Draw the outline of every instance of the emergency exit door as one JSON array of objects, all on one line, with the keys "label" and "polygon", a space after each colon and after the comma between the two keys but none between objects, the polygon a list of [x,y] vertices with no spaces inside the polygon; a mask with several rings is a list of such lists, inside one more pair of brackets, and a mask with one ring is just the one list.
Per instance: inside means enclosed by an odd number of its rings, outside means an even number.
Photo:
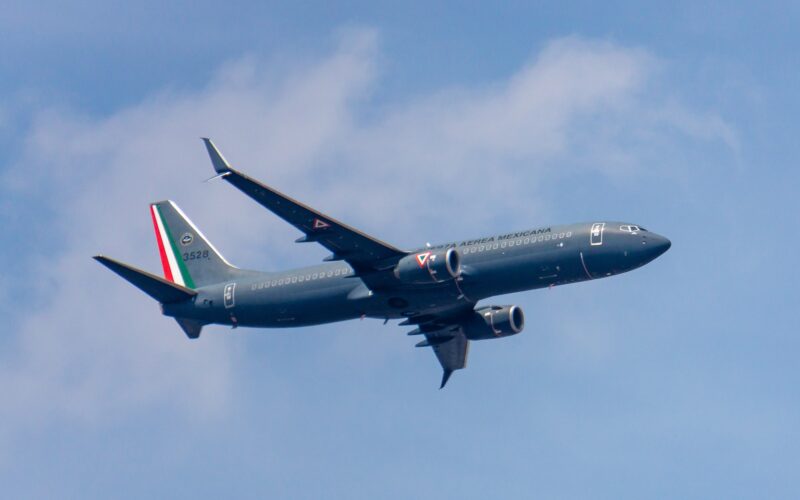
[{"label": "emergency exit door", "polygon": [[225,285],[223,296],[225,308],[233,308],[235,304],[235,289],[236,283],[233,283]]},{"label": "emergency exit door", "polygon": [[597,246],[602,245],[603,241],[603,235],[604,231],[605,223],[594,223],[591,228],[590,235],[590,244],[593,246]]}]

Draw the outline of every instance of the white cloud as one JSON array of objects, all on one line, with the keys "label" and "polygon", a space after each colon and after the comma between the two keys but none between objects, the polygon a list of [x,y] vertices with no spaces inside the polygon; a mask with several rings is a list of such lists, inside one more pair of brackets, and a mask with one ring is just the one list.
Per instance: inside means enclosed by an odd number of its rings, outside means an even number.
[{"label": "white cloud", "polygon": [[[223,67],[204,90],[186,94],[164,92],[106,118],[94,118],[59,109],[39,113],[27,139],[26,154],[4,179],[5,187],[23,193],[52,210],[53,220],[36,219],[64,239],[55,254],[40,255],[29,279],[46,286],[47,305],[25,313],[15,337],[19,342],[0,371],[0,390],[4,395],[0,424],[7,432],[21,425],[63,416],[87,421],[168,401],[190,414],[222,412],[235,376],[234,360],[243,354],[233,351],[223,336],[205,335],[197,342],[187,342],[173,321],[160,317],[154,303],[88,259],[100,251],[152,270],[158,269],[145,203],[169,197],[176,200],[233,262],[261,268],[282,267],[309,262],[290,242],[295,233],[223,183],[200,184],[211,173],[199,136],[212,135],[234,165],[355,225],[399,244],[421,243],[420,238],[439,231],[466,236],[506,212],[516,225],[546,214],[549,207],[537,197],[541,177],[562,174],[562,165],[614,173],[617,163],[636,164],[636,152],[624,152],[619,138],[634,128],[652,129],[662,126],[653,117],[658,106],[641,98],[654,59],[642,50],[573,38],[556,40],[513,75],[484,88],[452,88],[394,103],[376,118],[366,119],[360,115],[378,81],[376,33],[361,31],[346,34],[335,51],[321,60],[287,68],[268,65],[249,57]],[[723,124],[703,126],[703,120],[687,111],[679,119],[687,133],[728,138],[731,131]],[[475,202],[476,209],[459,211],[465,202]]]}]

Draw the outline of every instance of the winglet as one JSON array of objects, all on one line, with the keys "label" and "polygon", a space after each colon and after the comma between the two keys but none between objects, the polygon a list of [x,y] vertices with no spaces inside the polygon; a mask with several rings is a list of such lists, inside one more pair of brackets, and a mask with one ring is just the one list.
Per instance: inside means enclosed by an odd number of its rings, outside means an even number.
[{"label": "winglet", "polygon": [[448,381],[453,372],[453,370],[445,369],[443,373],[441,384],[439,389],[443,389]]},{"label": "winglet", "polygon": [[202,138],[206,147],[214,168],[218,174],[223,174],[228,172],[232,169],[229,164],[209,138]]}]

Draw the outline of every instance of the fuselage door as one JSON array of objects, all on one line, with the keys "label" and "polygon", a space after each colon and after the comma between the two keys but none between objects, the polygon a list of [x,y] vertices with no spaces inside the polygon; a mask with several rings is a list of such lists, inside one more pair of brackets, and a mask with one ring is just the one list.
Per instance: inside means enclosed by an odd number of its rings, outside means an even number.
[{"label": "fuselage door", "polygon": [[224,307],[228,309],[234,307],[235,303],[235,289],[236,283],[231,283],[226,285],[225,284],[223,295]]},{"label": "fuselage door", "polygon": [[603,241],[603,235],[604,231],[605,223],[595,223],[591,226],[590,237],[590,242],[591,246],[597,246],[602,245]]}]

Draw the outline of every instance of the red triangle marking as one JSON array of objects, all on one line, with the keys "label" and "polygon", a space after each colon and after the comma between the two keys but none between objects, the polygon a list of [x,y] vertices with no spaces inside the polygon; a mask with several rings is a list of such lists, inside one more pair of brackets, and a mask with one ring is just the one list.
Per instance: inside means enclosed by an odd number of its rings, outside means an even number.
[{"label": "red triangle marking", "polygon": [[313,229],[322,229],[330,227],[330,224],[327,223],[319,219],[314,219],[313,224]]},{"label": "red triangle marking", "polygon": [[424,252],[426,253],[417,254],[416,259],[418,263],[419,267],[424,268],[427,261],[431,254],[431,252]]}]

